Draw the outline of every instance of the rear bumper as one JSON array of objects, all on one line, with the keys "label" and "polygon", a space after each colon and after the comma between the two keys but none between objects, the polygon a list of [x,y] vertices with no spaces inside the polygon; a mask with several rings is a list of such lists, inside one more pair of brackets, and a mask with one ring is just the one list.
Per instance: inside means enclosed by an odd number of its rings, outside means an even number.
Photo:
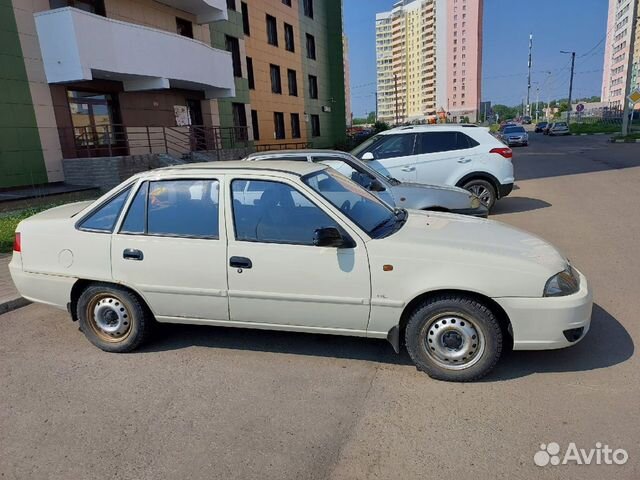
[{"label": "rear bumper", "polygon": [[592,293],[585,277],[579,272],[580,278],[580,290],[575,294],[563,297],[529,298],[498,298],[494,299],[506,312],[511,322],[514,340],[514,350],[540,350],[564,348],[572,345],[583,339],[590,327],[592,308]]},{"label": "rear bumper", "polygon": [[19,254],[14,254],[13,258],[9,265],[9,271],[16,288],[22,297],[33,302],[48,304],[57,308],[66,309],[67,303],[70,301],[72,288],[77,279],[70,277],[23,272],[22,263]]},{"label": "rear bumper", "polygon": [[498,188],[498,198],[502,198],[507,196],[512,192],[514,187],[514,183],[509,183],[507,184],[500,184]]}]

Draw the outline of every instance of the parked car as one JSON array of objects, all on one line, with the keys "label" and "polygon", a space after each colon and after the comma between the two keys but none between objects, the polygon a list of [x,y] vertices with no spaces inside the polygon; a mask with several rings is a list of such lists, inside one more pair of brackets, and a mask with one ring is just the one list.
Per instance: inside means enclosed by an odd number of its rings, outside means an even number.
[{"label": "parked car", "polygon": [[507,145],[511,147],[516,145],[523,146],[528,146],[528,134],[525,129],[521,126],[511,126],[504,129],[500,135],[500,139]]},{"label": "parked car", "polygon": [[529,115],[522,117],[522,124],[530,124],[532,123],[532,119],[531,116],[527,116]]},{"label": "parked car", "polygon": [[490,134],[488,128],[462,125],[419,125],[400,127],[382,132],[359,145],[351,153],[384,175],[396,178],[402,182],[428,184],[441,184],[462,187],[474,193],[491,210],[497,200],[510,194],[513,188],[514,174],[512,159],[512,150]]},{"label": "parked car", "polygon": [[199,324],[387,338],[397,352],[404,343],[416,367],[435,378],[457,381],[476,380],[490,371],[508,343],[518,350],[565,348],[582,339],[589,329],[593,297],[585,278],[557,249],[538,237],[497,222],[439,212],[393,209],[357,184],[325,165],[306,162],[262,162],[190,164],[141,173],[131,178],[96,201],[63,205],[28,218],[18,225],[10,269],[14,283],[24,298],[68,310],[90,342],[109,353],[134,351],[148,336],[154,322]]},{"label": "parked car", "polygon": [[550,128],[553,126],[553,122],[549,122],[543,129],[543,134],[548,136]]},{"label": "parked car", "polygon": [[548,123],[549,122],[541,121],[543,122],[538,122],[535,127],[535,133],[540,133],[544,130]]},{"label": "parked car", "polygon": [[349,153],[329,150],[293,150],[289,151],[256,152],[243,159],[248,161],[287,160],[316,162],[325,164],[333,168],[371,192],[393,207],[410,208],[410,209],[443,211],[485,218],[488,216],[488,209],[477,196],[470,192],[461,188],[448,186],[411,183],[404,183],[392,177],[386,177]]},{"label": "parked car", "polygon": [[554,122],[549,129],[548,134],[548,135],[552,136],[561,135],[570,135],[570,131],[568,126],[566,122]]}]

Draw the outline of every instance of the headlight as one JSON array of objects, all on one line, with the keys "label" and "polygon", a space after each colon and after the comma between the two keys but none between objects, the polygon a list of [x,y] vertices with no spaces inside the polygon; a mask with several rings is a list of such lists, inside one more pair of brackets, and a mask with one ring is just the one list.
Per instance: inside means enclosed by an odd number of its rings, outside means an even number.
[{"label": "headlight", "polygon": [[578,292],[580,286],[579,277],[570,264],[565,270],[551,277],[546,283],[544,290],[544,297],[556,297],[570,295]]},{"label": "headlight", "polygon": [[473,196],[471,200],[471,207],[472,209],[476,209],[480,207],[481,203],[480,199],[476,196]]}]

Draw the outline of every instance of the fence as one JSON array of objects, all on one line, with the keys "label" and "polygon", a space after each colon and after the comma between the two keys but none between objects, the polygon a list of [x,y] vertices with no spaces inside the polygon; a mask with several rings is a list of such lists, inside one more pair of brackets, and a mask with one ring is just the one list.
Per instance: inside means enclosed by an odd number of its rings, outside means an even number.
[{"label": "fence", "polygon": [[132,126],[113,124],[64,128],[58,129],[64,158],[85,158],[153,154],[163,153],[179,157],[194,151],[215,151],[249,146],[248,127],[230,127],[186,126],[182,127],[144,126]]}]

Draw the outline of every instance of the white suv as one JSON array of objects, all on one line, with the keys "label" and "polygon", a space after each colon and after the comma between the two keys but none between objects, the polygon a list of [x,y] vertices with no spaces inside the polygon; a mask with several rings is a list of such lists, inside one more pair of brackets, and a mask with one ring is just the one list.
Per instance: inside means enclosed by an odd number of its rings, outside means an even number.
[{"label": "white suv", "polygon": [[369,162],[370,166],[384,174],[398,179],[403,182],[441,184],[462,187],[474,193],[491,209],[497,200],[508,195],[512,191],[514,182],[514,171],[512,161],[512,150],[490,134],[488,129],[471,125],[423,125],[400,127],[383,132],[367,140],[351,152],[358,158]]}]

